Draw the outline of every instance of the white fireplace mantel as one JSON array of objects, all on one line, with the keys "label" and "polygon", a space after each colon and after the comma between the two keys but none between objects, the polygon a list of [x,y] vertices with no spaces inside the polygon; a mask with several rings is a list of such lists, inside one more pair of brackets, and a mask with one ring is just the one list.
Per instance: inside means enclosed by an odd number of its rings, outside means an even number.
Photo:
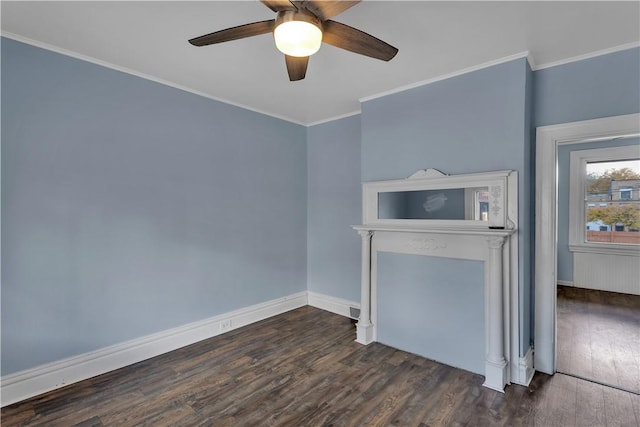
[{"label": "white fireplace mantel", "polygon": [[[517,190],[516,173],[511,171],[501,171],[495,174],[469,174],[471,181],[466,185],[462,175],[454,176],[456,186],[474,187],[473,179],[481,178],[486,182],[499,174],[497,185],[502,185],[500,203],[489,208],[506,213],[502,222],[506,227],[483,227],[480,221],[381,220],[375,217],[377,202],[376,192],[385,191],[389,184],[382,182],[364,184],[365,220],[365,224],[352,226],[362,237],[362,269],[360,317],[356,326],[356,342],[366,345],[377,340],[378,274],[377,260],[379,252],[387,252],[480,261],[484,262],[485,362],[485,386],[502,392],[507,384],[513,382],[526,384],[533,372],[519,356],[518,297]],[[434,175],[439,184],[444,181],[446,186],[448,176],[439,173]],[[434,189],[433,177],[426,177],[425,188]],[[394,191],[402,190],[402,181],[393,181]],[[418,187],[411,176],[407,181],[413,191]],[[370,204],[376,205],[373,209]]]}]

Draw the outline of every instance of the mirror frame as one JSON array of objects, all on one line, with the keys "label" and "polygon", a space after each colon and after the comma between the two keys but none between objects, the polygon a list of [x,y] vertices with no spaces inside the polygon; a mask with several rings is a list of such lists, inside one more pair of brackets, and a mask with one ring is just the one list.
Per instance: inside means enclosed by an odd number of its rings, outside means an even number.
[{"label": "mirror frame", "polygon": [[[417,172],[405,179],[398,180],[376,181],[363,183],[363,224],[372,224],[406,226],[419,226],[429,228],[443,228],[506,229],[514,229],[518,226],[513,218],[517,218],[517,171],[509,170],[453,175],[447,175],[435,169],[426,169]],[[466,189],[488,187],[490,200],[488,221],[472,220],[414,219],[387,219],[379,218],[379,193],[391,192],[455,189],[462,188]]]}]

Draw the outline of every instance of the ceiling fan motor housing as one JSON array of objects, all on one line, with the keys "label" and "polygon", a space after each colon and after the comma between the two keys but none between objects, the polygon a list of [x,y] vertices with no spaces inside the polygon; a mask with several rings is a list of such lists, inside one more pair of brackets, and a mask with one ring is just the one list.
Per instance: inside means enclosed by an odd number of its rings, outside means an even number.
[{"label": "ceiling fan motor housing", "polygon": [[313,54],[319,50],[323,39],[322,23],[316,16],[309,12],[302,9],[298,11],[293,11],[287,10],[278,12],[275,22],[274,37],[277,48],[286,55],[297,57],[307,57]]},{"label": "ceiling fan motor housing", "polygon": [[275,29],[279,26],[284,23],[293,21],[306,22],[311,24],[315,26],[322,32],[323,29],[321,21],[314,15],[310,12],[302,9],[296,11],[292,10],[283,10],[278,12],[275,22]]}]

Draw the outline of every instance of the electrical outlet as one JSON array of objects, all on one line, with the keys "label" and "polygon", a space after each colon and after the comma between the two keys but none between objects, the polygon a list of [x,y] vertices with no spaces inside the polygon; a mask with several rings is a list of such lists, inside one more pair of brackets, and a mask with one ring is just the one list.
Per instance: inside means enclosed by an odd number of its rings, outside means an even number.
[{"label": "electrical outlet", "polygon": [[229,331],[232,327],[232,320],[230,319],[225,319],[227,320],[222,320],[220,323],[220,331],[223,332]]}]

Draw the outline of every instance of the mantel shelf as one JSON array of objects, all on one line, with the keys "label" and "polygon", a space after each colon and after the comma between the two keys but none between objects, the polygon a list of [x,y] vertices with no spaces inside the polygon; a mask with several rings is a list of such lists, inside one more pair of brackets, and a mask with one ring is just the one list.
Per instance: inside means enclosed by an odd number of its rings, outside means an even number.
[{"label": "mantel shelf", "polygon": [[378,223],[376,224],[371,224],[353,225],[352,228],[357,231],[389,231],[396,232],[419,233],[445,234],[466,235],[491,236],[509,236],[516,233],[517,229],[491,229],[484,227],[466,227],[462,226],[450,227],[419,226],[414,224],[410,225],[399,225],[393,224],[387,225]]}]

